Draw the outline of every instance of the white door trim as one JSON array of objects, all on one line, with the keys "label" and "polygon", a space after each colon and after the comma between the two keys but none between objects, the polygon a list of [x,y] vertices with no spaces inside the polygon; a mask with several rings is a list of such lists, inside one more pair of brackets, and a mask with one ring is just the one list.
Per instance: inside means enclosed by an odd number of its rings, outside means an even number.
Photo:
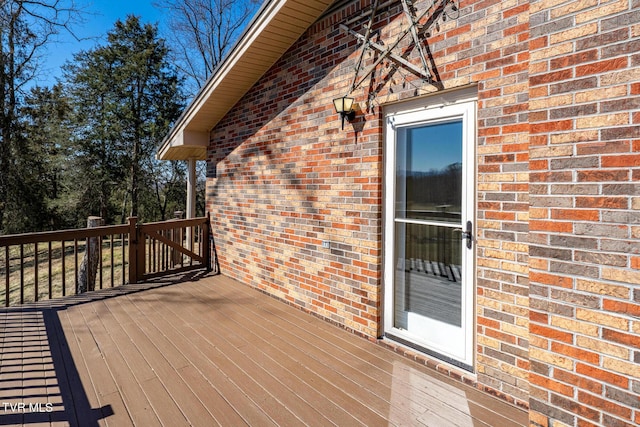
[{"label": "white door trim", "polygon": [[[394,258],[395,245],[394,236],[396,222],[403,222],[395,219],[396,131],[399,127],[434,123],[454,119],[462,119],[463,127],[463,170],[462,175],[464,204],[467,212],[462,220],[463,227],[467,220],[473,221],[475,242],[476,207],[475,203],[476,181],[475,151],[476,139],[476,100],[466,92],[453,94],[448,98],[445,93],[441,98],[435,99],[425,98],[391,106],[385,110],[385,154],[384,171],[385,175],[384,218],[384,264],[383,271],[384,293],[383,328],[385,333],[416,344],[459,363],[468,368],[473,369],[474,360],[475,314],[474,306],[475,296],[475,243],[469,251],[463,246],[463,275],[462,320],[464,340],[452,346],[450,351],[436,344],[452,335],[451,326],[443,323],[436,328],[432,327],[434,340],[418,339],[405,331],[394,328]],[[433,224],[441,227],[447,224]]]}]

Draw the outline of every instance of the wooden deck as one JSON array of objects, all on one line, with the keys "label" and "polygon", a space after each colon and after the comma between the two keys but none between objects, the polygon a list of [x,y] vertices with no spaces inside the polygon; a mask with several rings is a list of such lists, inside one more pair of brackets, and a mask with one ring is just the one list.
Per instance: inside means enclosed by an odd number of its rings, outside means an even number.
[{"label": "wooden deck", "polygon": [[515,426],[528,424],[527,413],[467,386],[458,383],[404,357],[222,276],[210,276],[191,281],[127,286],[16,309],[0,310],[0,425],[157,426],[200,426],[336,425]]}]

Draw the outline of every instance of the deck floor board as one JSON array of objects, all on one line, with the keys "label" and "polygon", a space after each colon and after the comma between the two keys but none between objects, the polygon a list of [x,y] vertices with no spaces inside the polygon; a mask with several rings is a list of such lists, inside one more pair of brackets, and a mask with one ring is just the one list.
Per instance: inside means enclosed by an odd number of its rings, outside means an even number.
[{"label": "deck floor board", "polygon": [[525,426],[528,422],[526,412],[436,372],[402,356],[219,274],[182,282],[126,286],[116,292],[107,290],[76,298],[33,304],[15,309],[0,309],[0,397],[4,401],[53,403],[53,413],[0,413],[0,424],[108,426],[199,425],[340,425],[504,426]]}]

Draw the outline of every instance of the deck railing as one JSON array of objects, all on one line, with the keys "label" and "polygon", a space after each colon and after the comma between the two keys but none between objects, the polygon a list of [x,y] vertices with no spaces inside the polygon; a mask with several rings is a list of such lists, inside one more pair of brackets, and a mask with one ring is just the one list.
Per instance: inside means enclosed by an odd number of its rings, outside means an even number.
[{"label": "deck railing", "polygon": [[[81,293],[79,278],[81,258],[89,255],[92,247],[99,248],[95,281],[88,289],[99,289],[140,282],[155,277],[202,268],[211,269],[209,217],[177,220],[146,224],[137,223],[137,218],[130,218],[128,224],[81,229],[0,236],[0,304],[10,306]],[[97,246],[89,244],[90,239],[97,239]]]},{"label": "deck railing", "polygon": [[210,256],[210,244],[209,221],[208,217],[182,220],[175,220],[137,225],[136,229],[137,233],[136,244],[133,250],[136,254],[137,262],[132,275],[132,283],[172,273],[182,272],[204,267],[211,269]]}]

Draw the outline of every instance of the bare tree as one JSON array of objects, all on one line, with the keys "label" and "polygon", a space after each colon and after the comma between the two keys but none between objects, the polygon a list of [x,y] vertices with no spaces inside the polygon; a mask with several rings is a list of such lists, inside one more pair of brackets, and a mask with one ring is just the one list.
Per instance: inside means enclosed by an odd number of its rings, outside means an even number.
[{"label": "bare tree", "polygon": [[259,5],[261,0],[158,0],[154,5],[168,11],[170,35],[169,42],[172,46],[176,57],[176,66],[188,77],[193,93],[203,86],[207,79],[211,75],[240,34]]}]

